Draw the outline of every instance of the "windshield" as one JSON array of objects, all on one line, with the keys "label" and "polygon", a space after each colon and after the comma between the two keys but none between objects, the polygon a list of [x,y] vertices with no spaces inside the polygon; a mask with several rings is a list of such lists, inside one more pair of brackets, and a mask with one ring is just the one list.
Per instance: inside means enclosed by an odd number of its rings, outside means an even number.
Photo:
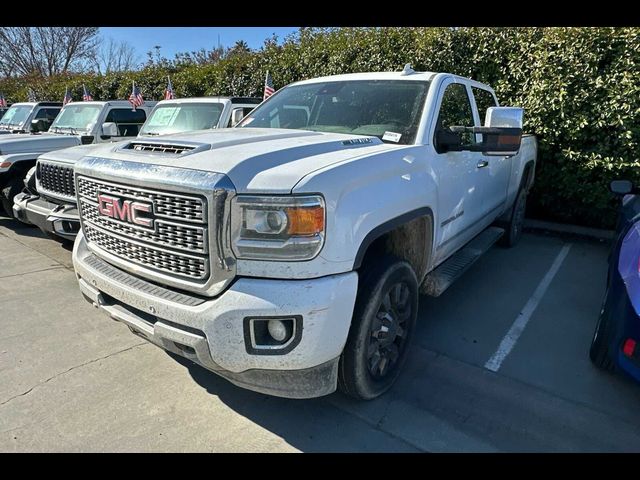
[{"label": "windshield", "polygon": [[185,103],[183,104],[163,105],[156,108],[144,125],[140,132],[140,135],[159,135],[214,128],[216,127],[224,107],[223,103]]},{"label": "windshield", "polygon": [[4,115],[0,120],[0,125],[9,126],[19,126],[24,124],[33,108],[33,106],[26,106],[13,106],[8,109]]},{"label": "windshield", "polygon": [[401,80],[364,80],[362,81],[336,81],[292,86],[284,88],[256,109],[240,123],[238,127],[283,128],[375,136],[386,142],[401,144],[410,144],[414,141],[430,82]]},{"label": "windshield", "polygon": [[103,107],[99,105],[84,105],[79,103],[77,104],[70,104],[64,107],[51,126],[50,131],[54,132],[57,130],[76,130],[87,131],[92,129]]}]

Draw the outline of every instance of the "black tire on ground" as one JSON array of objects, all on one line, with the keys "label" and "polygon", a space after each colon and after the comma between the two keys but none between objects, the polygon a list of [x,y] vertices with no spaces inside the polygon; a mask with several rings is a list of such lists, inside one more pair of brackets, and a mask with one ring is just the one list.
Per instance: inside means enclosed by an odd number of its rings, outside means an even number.
[{"label": "black tire on ground", "polygon": [[511,211],[511,215],[509,221],[504,225],[505,231],[499,242],[502,246],[510,248],[516,245],[521,238],[524,225],[524,219],[526,207],[527,191],[523,186],[521,186]]},{"label": "black tire on ground", "polygon": [[353,319],[345,347],[340,359],[338,385],[341,391],[355,398],[366,400],[376,398],[388,390],[396,380],[406,359],[408,349],[416,322],[418,306],[418,284],[415,273],[408,262],[386,255],[369,268],[364,268],[361,272]]},{"label": "black tire on ground", "polygon": [[609,347],[612,331],[612,327],[608,312],[610,306],[609,293],[609,289],[607,288],[592,340],[589,353],[590,358],[593,364],[599,368],[609,371],[615,370],[615,365],[609,351]]},{"label": "black tire on ground", "polygon": [[9,181],[4,185],[0,191],[0,199],[1,203],[6,215],[11,218],[14,218],[13,211],[13,199],[16,195],[20,193],[24,187],[22,175],[18,175],[9,179]]}]

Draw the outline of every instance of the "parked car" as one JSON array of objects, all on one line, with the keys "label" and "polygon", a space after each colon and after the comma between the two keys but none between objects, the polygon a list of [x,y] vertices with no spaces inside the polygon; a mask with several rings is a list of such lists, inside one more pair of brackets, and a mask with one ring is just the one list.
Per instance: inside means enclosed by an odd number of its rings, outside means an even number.
[{"label": "parked car", "polygon": [[[22,221],[36,225],[47,234],[66,240],[74,240],[79,230],[80,225],[75,193],[73,167],[76,161],[89,154],[95,145],[79,146],[48,152],[38,157],[35,173],[35,181],[37,192],[24,191],[14,197],[14,216]],[[206,129],[231,127],[236,124],[262,100],[256,97],[204,97],[200,98],[176,99],[158,102],[139,132],[138,138],[153,137],[160,135]]]},{"label": "parked car", "polygon": [[[102,101],[72,102],[64,106],[49,128],[47,133],[39,133],[46,129],[47,123],[40,119],[33,121],[38,132],[33,131],[29,134],[0,135],[0,200],[7,216],[13,216],[14,197],[22,191],[25,174],[35,165],[37,157],[43,153],[83,144],[112,142],[137,135],[148,114],[157,102],[147,102],[133,111],[129,102],[123,101]],[[14,104],[1,121],[4,122],[13,108],[22,104]],[[65,181],[61,176],[60,181]]]},{"label": "parked car", "polygon": [[499,107],[493,90],[485,84],[446,73],[419,73],[406,66],[403,72],[359,73],[304,80],[282,88],[245,117],[236,128],[170,135],[160,139],[134,140],[97,148],[75,165],[76,193],[83,227],[74,244],[73,261],[81,292],[89,302],[152,343],[195,362],[242,387],[277,396],[303,398],[326,395],[339,388],[358,399],[373,399],[389,389],[401,371],[417,317],[419,285],[426,294],[439,295],[498,239],[510,247],[521,237],[526,198],[533,182],[538,144],[533,136],[522,136],[523,109]]},{"label": "parked car", "polygon": [[640,189],[624,179],[611,182],[610,189],[613,193],[623,196],[616,230],[616,234],[609,257],[609,264],[607,284],[602,306],[590,349],[590,358],[595,365],[606,370],[620,370],[640,382],[640,316]]},{"label": "parked car", "polygon": [[2,115],[0,112],[0,135],[16,133],[26,133],[46,131],[53,122],[63,106],[61,102],[21,102],[12,104]]}]

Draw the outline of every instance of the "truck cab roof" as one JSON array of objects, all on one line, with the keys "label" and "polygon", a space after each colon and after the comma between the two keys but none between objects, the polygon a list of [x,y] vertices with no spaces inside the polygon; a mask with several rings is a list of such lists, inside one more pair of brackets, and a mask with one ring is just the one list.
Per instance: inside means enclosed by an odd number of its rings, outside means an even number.
[{"label": "truck cab roof", "polygon": [[[77,101],[71,102],[66,105],[76,105],[80,104],[85,105],[97,105],[102,107],[106,106],[122,108],[131,108],[131,103],[127,100],[109,100],[105,101]],[[137,108],[153,107],[159,102],[155,101],[149,101],[145,100],[145,102],[142,106]]]},{"label": "truck cab roof", "polygon": [[37,106],[46,107],[62,107],[62,102],[61,102],[40,101],[42,102],[17,102],[10,105],[10,107],[13,106],[29,106],[33,107]]},{"label": "truck cab roof", "polygon": [[169,100],[163,100],[157,103],[164,104],[204,103],[225,103],[229,102],[234,105],[237,104],[247,104],[256,105],[262,102],[262,99],[258,97],[239,97],[217,96],[207,96],[203,97],[177,98]]},{"label": "truck cab roof", "polygon": [[305,85],[319,83],[340,81],[379,80],[397,80],[420,81],[433,81],[437,76],[442,77],[451,77],[461,83],[466,83],[470,85],[480,87],[488,90],[493,91],[491,87],[485,84],[469,78],[443,72],[419,72],[411,70],[409,73],[400,72],[396,71],[392,72],[373,72],[355,73],[335,75],[320,77],[301,81],[290,84],[293,85]]}]

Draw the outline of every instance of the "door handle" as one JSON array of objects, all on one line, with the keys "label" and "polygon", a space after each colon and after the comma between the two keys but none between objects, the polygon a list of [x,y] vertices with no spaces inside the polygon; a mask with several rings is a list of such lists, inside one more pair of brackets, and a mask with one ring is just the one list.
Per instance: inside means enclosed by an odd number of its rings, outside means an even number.
[{"label": "door handle", "polygon": [[482,160],[477,163],[477,168],[483,168],[488,166],[489,164],[490,163],[486,160]]}]

